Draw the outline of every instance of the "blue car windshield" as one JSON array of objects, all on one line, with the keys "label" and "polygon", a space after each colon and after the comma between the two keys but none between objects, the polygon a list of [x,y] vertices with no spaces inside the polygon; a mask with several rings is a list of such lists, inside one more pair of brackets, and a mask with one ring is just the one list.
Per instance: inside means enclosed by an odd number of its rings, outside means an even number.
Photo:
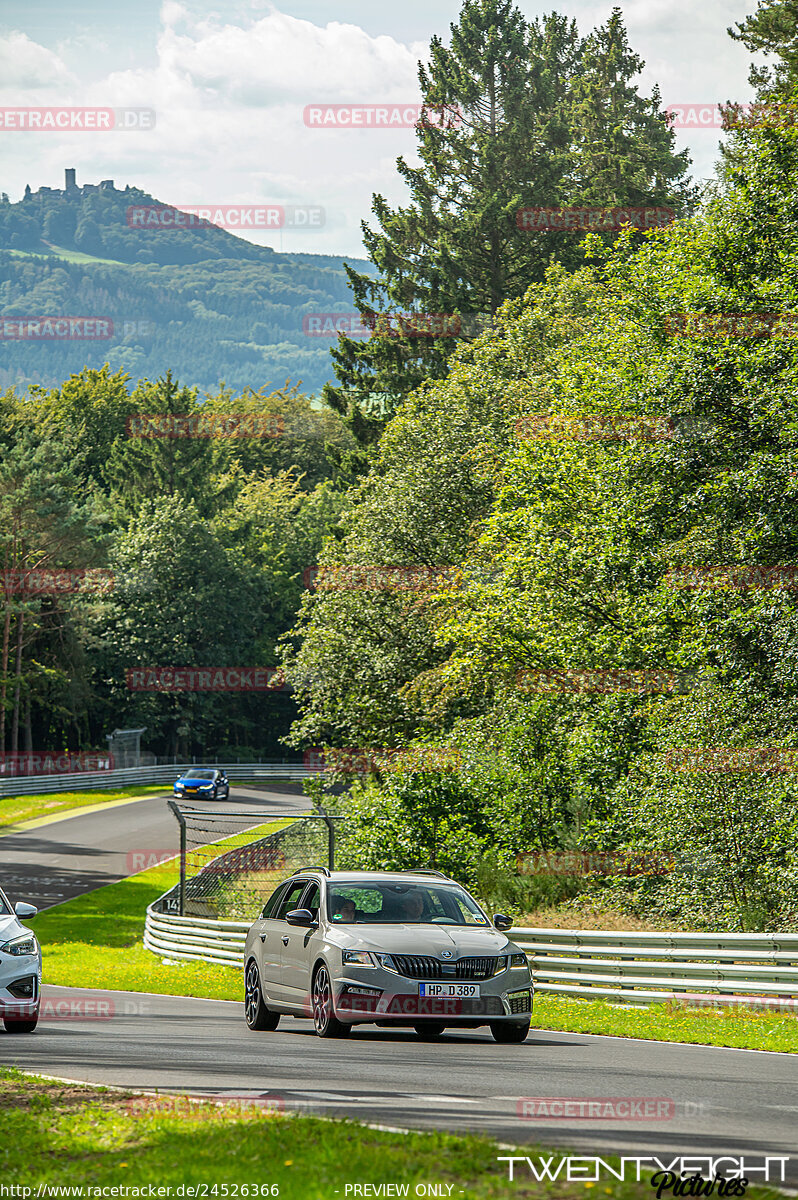
[{"label": "blue car windshield", "polygon": [[212,780],[214,776],[214,772],[211,770],[199,770],[191,769],[182,777],[188,779],[205,779]]},{"label": "blue car windshield", "polygon": [[328,893],[328,918],[334,923],[427,924],[489,927],[489,921],[472,897],[459,887],[384,881],[380,882],[353,882],[335,881]]}]

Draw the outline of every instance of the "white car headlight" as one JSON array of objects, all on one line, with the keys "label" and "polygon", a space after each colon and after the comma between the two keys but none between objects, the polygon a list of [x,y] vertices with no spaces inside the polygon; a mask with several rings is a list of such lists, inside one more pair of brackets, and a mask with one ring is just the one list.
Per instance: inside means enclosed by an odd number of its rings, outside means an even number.
[{"label": "white car headlight", "polygon": [[375,955],[378,962],[383,968],[398,974],[397,969],[390,954],[384,954],[380,953]]},{"label": "white car headlight", "polygon": [[345,950],[342,953],[342,960],[345,965],[356,965],[374,968],[375,964],[372,956],[369,952]]},{"label": "white car headlight", "polygon": [[527,956],[523,953],[515,953],[510,956],[510,967],[527,967],[528,963]]},{"label": "white car headlight", "polygon": [[28,932],[10,940],[0,946],[0,952],[6,953],[13,956],[22,956],[35,954],[38,950],[38,943],[33,933]]}]

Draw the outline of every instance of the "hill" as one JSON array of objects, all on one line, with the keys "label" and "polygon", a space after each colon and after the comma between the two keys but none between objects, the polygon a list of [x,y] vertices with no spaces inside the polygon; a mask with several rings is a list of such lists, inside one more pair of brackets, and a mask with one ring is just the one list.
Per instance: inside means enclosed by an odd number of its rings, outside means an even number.
[{"label": "hill", "polygon": [[[111,180],[100,185],[43,188],[12,205],[4,194],[0,203],[0,317],[25,318],[51,316],[98,317],[110,323],[97,328],[102,336],[64,340],[21,335],[20,329],[7,321],[0,327],[0,386],[53,385],[84,366],[110,365],[128,371],[133,378],[154,378],[169,369],[179,378],[210,391],[222,381],[234,389],[281,386],[289,379],[313,394],[332,376],[329,353],[331,339],[304,334],[303,317],[312,313],[351,311],[351,299],[341,257],[278,252],[251,243],[213,225],[195,223],[179,229],[145,229],[134,223],[136,211],[168,210],[168,206],[136,188],[115,189]],[[359,270],[371,270],[369,263],[352,259]]]}]

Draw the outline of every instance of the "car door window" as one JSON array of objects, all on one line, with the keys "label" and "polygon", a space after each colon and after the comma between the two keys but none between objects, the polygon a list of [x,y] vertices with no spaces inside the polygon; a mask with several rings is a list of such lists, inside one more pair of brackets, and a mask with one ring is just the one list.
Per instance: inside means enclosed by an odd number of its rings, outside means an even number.
[{"label": "car door window", "polygon": [[286,890],[286,885],[283,884],[276,889],[265,905],[261,915],[262,919],[274,918],[278,909],[281,900]]},{"label": "car door window", "polygon": [[291,885],[288,889],[280,903],[276,911],[273,915],[277,920],[284,920],[287,913],[299,907],[299,901],[309,882],[305,879]]},{"label": "car door window", "polygon": [[320,891],[318,883],[311,884],[303,898],[301,906],[309,910],[312,914],[314,919],[318,920],[319,909],[320,905]]}]

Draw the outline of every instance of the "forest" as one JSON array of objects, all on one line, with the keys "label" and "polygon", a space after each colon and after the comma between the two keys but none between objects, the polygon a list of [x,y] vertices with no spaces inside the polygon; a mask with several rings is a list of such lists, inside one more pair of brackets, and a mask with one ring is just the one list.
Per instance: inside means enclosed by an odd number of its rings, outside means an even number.
[{"label": "forest", "polygon": [[[6,573],[47,566],[117,571],[120,584],[99,594],[31,596],[6,585],[0,747],[96,750],[112,726],[145,725],[154,751],[215,756],[326,748],[330,770],[309,787],[315,800],[344,805],[351,818],[345,852],[365,867],[438,866],[521,912],[564,902],[603,905],[700,929],[796,929],[798,902],[795,763],[798,759],[798,613],[795,602],[798,485],[795,318],[798,302],[798,62],[783,19],[791,0],[768,0],[731,35],[777,61],[751,73],[761,105],[749,119],[732,106],[715,182],[699,196],[657,94],[642,96],[632,82],[643,66],[629,45],[619,10],[585,38],[558,14],[530,22],[506,0],[465,0],[449,45],[436,38],[419,77],[425,102],[467,114],[454,128],[419,128],[419,166],[398,162],[410,199],[395,211],[378,195],[364,237],[372,270],[346,268],[355,307],[368,323],[378,312],[489,313],[488,328],[473,338],[445,338],[376,326],[369,339],[338,338],[321,410],[297,389],[223,391],[200,398],[189,374],[134,382],[110,367],[80,370],[60,385],[5,392],[0,410],[0,525]],[[125,683],[131,668],[282,667],[288,686],[269,695],[131,690]],[[127,418],[140,413],[192,414],[198,408],[283,418],[282,436],[257,438],[130,437]],[[668,206],[676,219],[658,228],[522,230],[514,215],[521,206]],[[355,782],[342,801],[332,785]]]}]

